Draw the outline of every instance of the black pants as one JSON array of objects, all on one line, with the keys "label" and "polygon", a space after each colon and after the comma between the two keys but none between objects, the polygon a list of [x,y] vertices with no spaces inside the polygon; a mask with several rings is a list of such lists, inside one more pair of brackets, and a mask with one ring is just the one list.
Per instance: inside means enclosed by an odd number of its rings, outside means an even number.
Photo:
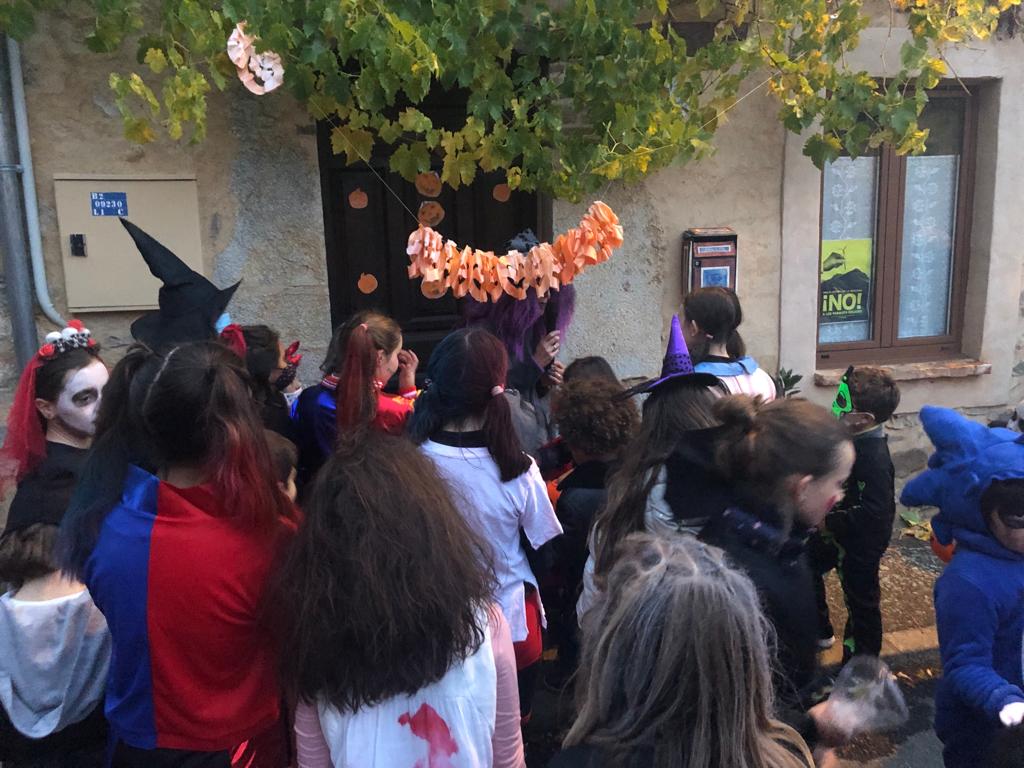
[{"label": "black pants", "polygon": [[102,700],[86,718],[42,739],[30,739],[22,735],[12,724],[4,708],[0,705],[0,763],[5,768],[102,768],[106,767],[108,730]]},{"label": "black pants", "polygon": [[880,655],[883,632],[880,601],[879,566],[890,539],[892,521],[859,522],[855,527],[845,514],[829,516],[824,529],[812,537],[810,544],[810,555],[816,574],[815,584],[819,616],[819,633],[824,638],[835,634],[831,624],[825,592],[823,576],[830,570],[836,570],[842,587],[848,616],[843,635],[844,662],[855,655]]}]

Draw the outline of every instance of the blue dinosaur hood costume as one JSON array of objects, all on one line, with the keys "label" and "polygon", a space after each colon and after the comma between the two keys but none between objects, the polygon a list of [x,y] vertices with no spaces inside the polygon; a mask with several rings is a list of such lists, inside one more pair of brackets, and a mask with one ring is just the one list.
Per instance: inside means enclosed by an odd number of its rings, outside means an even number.
[{"label": "blue dinosaur hood costume", "polygon": [[936,449],[928,462],[928,469],[909,482],[902,491],[901,502],[907,506],[936,506],[940,511],[932,520],[932,528],[939,542],[948,546],[954,539],[960,544],[995,556],[1024,559],[1001,546],[991,535],[980,510],[980,496],[995,480],[1024,479],[1024,436],[1008,429],[990,428],[970,420],[953,410],[925,405],[920,415],[923,426]]},{"label": "blue dinosaur hood costume", "polygon": [[1024,436],[1006,429],[988,428],[947,409],[926,406],[921,413],[922,425],[936,448],[925,471],[906,485],[900,500],[908,506],[933,505],[940,510],[931,523],[937,539],[945,545],[956,539],[956,554],[936,583],[934,597],[943,675],[936,692],[935,730],[944,746],[945,768],[974,768],[990,764],[987,757],[1000,728],[999,712],[1010,703],[1024,701],[1024,556],[1002,546],[990,532],[981,512],[981,495],[994,481],[1024,479]]}]

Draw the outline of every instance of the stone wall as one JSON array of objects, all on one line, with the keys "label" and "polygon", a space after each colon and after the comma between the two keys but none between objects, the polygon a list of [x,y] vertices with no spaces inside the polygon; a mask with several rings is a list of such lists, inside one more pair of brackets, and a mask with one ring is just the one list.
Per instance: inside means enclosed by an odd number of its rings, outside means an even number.
[{"label": "stone wall", "polygon": [[[776,118],[777,104],[760,90],[732,109],[716,137],[717,153],[702,162],[666,168],[634,186],[612,185],[593,197],[605,200],[616,211],[624,227],[625,243],[609,262],[591,269],[577,280],[577,316],[568,336],[567,359],[586,354],[604,354],[623,378],[650,376],[658,371],[671,316],[679,309],[684,290],[681,257],[683,231],[691,227],[732,226],[738,233],[738,289],[746,318],[741,329],[750,351],[768,371],[775,372],[779,357],[779,279],[782,254],[780,223],[784,129]],[[557,232],[576,225],[586,205],[554,204],[554,228]]]},{"label": "stone wall", "polygon": [[[109,73],[139,68],[129,52],[100,57],[83,47],[88,24],[67,9],[40,17],[39,30],[23,46],[24,74],[44,250],[51,294],[61,312],[66,306],[54,193],[53,174],[195,174],[198,189],[204,270],[219,286],[243,279],[229,309],[236,322],[269,322],[288,340],[301,337],[306,354],[302,376],[312,380],[330,337],[330,323],[315,125],[290,97],[282,93],[262,99],[237,88],[211,97],[207,140],[195,146],[162,139],[143,147],[123,139],[121,122],[107,83]],[[118,359],[131,340],[128,329],[133,313],[86,313],[82,318],[104,346],[108,362]],[[0,386],[11,384],[14,371],[7,314],[0,309]],[[40,316],[40,336],[53,328]]]}]

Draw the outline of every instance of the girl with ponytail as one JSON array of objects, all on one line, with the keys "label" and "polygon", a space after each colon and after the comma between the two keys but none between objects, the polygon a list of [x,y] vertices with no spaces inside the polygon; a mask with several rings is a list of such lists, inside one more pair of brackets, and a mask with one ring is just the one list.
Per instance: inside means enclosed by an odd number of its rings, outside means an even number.
[{"label": "girl with ponytail", "polygon": [[480,328],[466,328],[450,334],[435,348],[428,365],[428,385],[420,396],[409,426],[410,436],[435,463],[466,520],[487,545],[490,562],[498,581],[496,597],[511,627],[520,679],[520,705],[525,717],[530,711],[532,680],[542,651],[541,628],[544,616],[536,581],[519,534],[522,530],[535,550],[562,532],[536,463],[523,452],[512,424],[509,402],[504,394],[508,371],[508,355],[500,339]]},{"label": "girl with ponytail", "polygon": [[[299,481],[307,484],[335,448],[339,439],[354,440],[370,427],[394,435],[402,435],[416,396],[416,372],[419,362],[414,351],[403,348],[402,330],[393,319],[372,311],[363,311],[354,315],[336,331],[321,369],[325,375],[319,386],[306,388],[299,397],[294,411],[299,451]],[[398,395],[387,394],[382,389],[398,371]]]},{"label": "girl with ponytail", "polygon": [[758,366],[755,359],[746,355],[746,348],[738,330],[743,318],[741,306],[737,294],[730,289],[719,287],[698,288],[686,296],[683,303],[684,322],[683,329],[687,344],[693,354],[696,372],[714,375],[719,378],[731,394],[743,394],[760,397],[767,403],[777,398],[777,387],[772,377]]},{"label": "girl with ponytail", "polygon": [[297,511],[277,486],[274,466],[243,362],[220,343],[205,342],[175,347],[160,356],[136,346],[115,369],[100,413],[98,438],[62,531],[66,568],[86,584],[110,627],[113,651],[106,695],[106,715],[112,730],[114,767],[224,764],[245,755],[246,766],[281,766],[287,761],[274,650],[259,620],[266,586],[279,555],[296,527]]},{"label": "girl with ponytail", "polygon": [[707,523],[697,535],[706,543],[724,550],[732,564],[745,572],[753,582],[778,639],[777,698],[787,711],[785,718],[811,744],[827,742],[831,729],[827,702],[806,711],[818,692],[817,650],[818,624],[814,579],[806,550],[810,530],[822,524],[827,513],[843,498],[843,486],[852,469],[855,454],[848,429],[827,410],[801,399],[783,399],[768,403],[744,395],[721,398],[712,409],[721,426],[712,439],[714,472],[734,489],[736,501]]}]

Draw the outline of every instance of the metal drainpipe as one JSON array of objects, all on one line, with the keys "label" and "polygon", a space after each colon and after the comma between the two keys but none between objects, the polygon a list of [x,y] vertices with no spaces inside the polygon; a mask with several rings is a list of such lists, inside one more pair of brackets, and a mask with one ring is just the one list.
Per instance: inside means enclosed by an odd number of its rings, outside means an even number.
[{"label": "metal drainpipe", "polygon": [[50,297],[42,248],[36,190],[23,78],[19,45],[15,40],[7,39],[7,50],[18,150],[22,171],[22,189],[36,299],[42,312],[61,329],[67,324],[55,307]]},{"label": "metal drainpipe", "polygon": [[[17,176],[23,169],[17,162],[14,139],[7,118],[12,111],[12,99],[8,88],[11,72],[0,63],[0,228],[2,232],[4,252],[4,278],[16,357],[19,367],[24,367],[38,349],[31,290],[31,281],[20,199],[20,187]],[[0,35],[0,45],[10,45],[10,41]]]}]

